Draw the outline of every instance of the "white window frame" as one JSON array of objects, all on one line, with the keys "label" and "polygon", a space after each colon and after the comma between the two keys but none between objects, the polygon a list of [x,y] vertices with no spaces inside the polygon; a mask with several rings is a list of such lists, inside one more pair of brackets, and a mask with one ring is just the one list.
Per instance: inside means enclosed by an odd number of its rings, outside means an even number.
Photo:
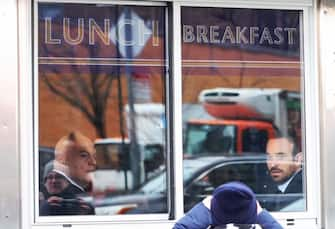
[{"label": "white window frame", "polygon": [[[38,130],[32,120],[38,121],[33,115],[33,108],[36,115],[37,106],[34,107],[34,98],[38,95],[32,89],[37,86],[32,81],[36,79],[37,60],[36,51],[32,57],[32,51],[37,39],[33,39],[33,25],[32,11],[37,9],[35,4],[33,7],[30,1],[19,1],[19,24],[19,83],[20,87],[19,114],[20,129],[19,134],[19,144],[21,159],[21,197],[22,201],[21,212],[21,228],[62,228],[71,225],[76,228],[109,228],[113,227],[122,228],[134,228],[141,226],[148,228],[171,228],[176,219],[182,217],[184,213],[183,208],[182,153],[182,93],[181,80],[182,76],[181,55],[181,32],[181,7],[186,6],[237,8],[303,10],[303,36],[304,78],[302,86],[305,100],[304,106],[305,136],[305,159],[307,183],[307,212],[272,213],[283,225],[287,225],[288,219],[294,219],[294,225],[286,228],[304,228],[312,229],[321,227],[320,190],[320,155],[319,96],[319,86],[316,51],[316,7],[312,0],[301,0],[297,1],[281,0],[272,1],[262,0],[241,0],[237,1],[231,0],[222,1],[214,0],[205,1],[193,0],[179,1],[175,0],[167,1],[158,0],[154,2],[169,2],[172,6],[172,16],[171,20],[173,31],[173,44],[169,43],[172,56],[171,60],[173,96],[172,106],[173,116],[172,130],[173,142],[173,160],[172,173],[174,177],[174,218],[170,221],[167,216],[155,218],[150,215],[141,215],[127,216],[125,220],[112,216],[93,216],[60,217],[54,220],[49,217],[37,223],[35,216],[36,209],[32,211],[34,204],[34,195],[36,195],[36,186],[33,182],[34,172],[34,166],[37,162],[33,160],[32,153],[34,148],[37,144],[33,140],[38,138]],[[148,1],[123,1],[101,0],[97,1],[91,0],[67,0],[59,1],[45,0],[39,2],[90,3],[101,3],[138,4],[149,5],[153,3]]]},{"label": "white window frame", "polygon": [[302,114],[305,133],[304,134],[303,144],[305,168],[306,185],[307,189],[306,206],[307,210],[303,212],[273,212],[272,214],[284,225],[289,225],[293,223],[292,228],[317,228],[320,223],[320,195],[321,191],[320,186],[320,141],[319,110],[320,106],[319,101],[319,87],[317,71],[314,63],[317,63],[316,54],[316,44],[315,30],[316,26],[313,18],[315,11],[312,2],[303,1],[300,5],[296,0],[295,2],[277,1],[278,2],[268,1],[265,3],[261,1],[254,1],[250,2],[242,1],[223,1],[219,3],[216,1],[205,2],[197,1],[187,1],[178,2],[180,7],[186,6],[201,7],[236,8],[267,9],[294,10],[301,10],[303,14],[302,22],[303,40],[302,52],[303,62],[302,70],[303,78],[301,88],[304,95]]},{"label": "white window frame", "polygon": [[[106,215],[108,216],[86,215],[74,216],[69,218],[68,216],[47,216],[39,217],[39,210],[35,207],[35,218],[36,224],[51,223],[56,223],[69,224],[85,222],[104,222],[117,223],[115,222],[123,223],[136,220],[141,219],[140,221],[158,220],[168,220],[168,213],[156,214],[148,214],[126,215]],[[97,0],[99,1],[91,0],[76,0],[72,1],[64,0],[53,1],[49,0],[35,0],[34,5],[34,24],[38,26],[38,3],[67,3],[90,4],[103,4],[112,3],[116,5],[156,6],[167,7],[166,3],[162,2],[140,2],[140,3],[133,1],[115,1]],[[38,112],[38,90],[33,91],[34,95],[35,110],[34,111],[35,115],[34,119],[35,121],[34,125],[35,141],[34,145],[36,149],[38,146],[38,119],[39,121]],[[35,83],[34,88],[38,88],[38,65],[37,60],[36,62],[35,68],[34,83]],[[38,206],[38,196],[39,188],[37,183],[34,188],[35,198],[34,206]],[[35,54],[34,59],[38,60],[38,40],[36,39],[32,42],[34,42],[34,46]],[[39,167],[35,166],[34,178],[38,177],[38,168]],[[34,34],[38,35],[38,28],[39,27],[35,26]],[[39,163],[38,159],[35,155],[35,164],[36,166]]]}]

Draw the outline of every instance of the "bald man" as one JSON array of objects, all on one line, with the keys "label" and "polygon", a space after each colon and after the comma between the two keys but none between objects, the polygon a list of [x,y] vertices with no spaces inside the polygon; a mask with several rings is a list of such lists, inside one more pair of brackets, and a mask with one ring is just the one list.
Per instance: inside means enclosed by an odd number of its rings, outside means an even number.
[{"label": "bald man", "polygon": [[53,171],[66,181],[67,185],[60,193],[47,193],[47,199],[40,204],[40,216],[57,215],[94,215],[95,213],[94,207],[83,199],[92,185],[92,179],[91,174],[96,168],[96,153],[93,142],[90,139],[78,132],[72,132],[67,135],[62,137],[57,143],[55,147],[55,159],[53,163]]},{"label": "bald man", "polygon": [[55,162],[59,164],[57,166],[61,172],[66,176],[71,183],[82,191],[86,191],[92,184],[92,173],[96,168],[96,153],[93,141],[83,135],[79,132],[72,132],[67,135],[62,137],[57,143],[55,147]]}]

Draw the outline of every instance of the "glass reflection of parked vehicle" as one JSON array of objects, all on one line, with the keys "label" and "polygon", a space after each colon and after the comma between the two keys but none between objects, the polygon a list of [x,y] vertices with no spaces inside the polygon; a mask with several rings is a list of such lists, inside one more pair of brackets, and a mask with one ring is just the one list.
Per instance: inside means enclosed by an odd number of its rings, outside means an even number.
[{"label": "glass reflection of parked vehicle", "polygon": [[305,200],[301,198],[299,199],[298,199],[289,204],[282,209],[284,211],[288,212],[292,212],[301,211],[299,210],[304,209],[305,205]]},{"label": "glass reflection of parked vehicle", "polygon": [[[243,154],[243,156],[204,156],[184,159],[184,208],[186,212],[206,196],[211,194],[214,189],[221,184],[229,181],[238,180],[244,182],[254,190],[261,205],[265,208],[271,211],[280,211],[286,206],[296,200],[304,198],[302,193],[292,194],[287,194],[265,193],[265,188],[272,183],[271,177],[268,175],[266,165],[266,155],[255,155]],[[112,196],[109,198],[102,199],[95,203],[96,211],[97,214],[140,213],[167,213],[167,188],[166,173],[162,172],[148,181],[132,194],[120,196]]]},{"label": "glass reflection of parked vehicle", "polygon": [[[130,149],[130,142],[128,138],[123,139],[119,138],[107,138],[105,139],[99,139],[95,141],[95,145],[97,152],[97,160],[98,168],[103,169],[129,169],[130,165],[129,151]],[[154,143],[150,144],[140,145],[141,158],[143,159],[145,172],[148,173],[160,167],[164,162],[164,155],[163,146],[157,143],[155,144]]]},{"label": "glass reflection of parked vehicle", "polygon": [[[134,189],[132,181],[133,175],[131,171],[130,150],[130,142],[128,138],[107,138],[103,139],[99,139],[95,141],[95,145],[97,154],[97,169],[94,173],[95,179],[94,189],[100,191],[105,192],[124,193]],[[162,145],[157,143],[153,144],[139,144],[140,158],[138,162],[141,169],[141,178],[140,182],[143,183],[156,173],[165,163],[164,150]]]}]

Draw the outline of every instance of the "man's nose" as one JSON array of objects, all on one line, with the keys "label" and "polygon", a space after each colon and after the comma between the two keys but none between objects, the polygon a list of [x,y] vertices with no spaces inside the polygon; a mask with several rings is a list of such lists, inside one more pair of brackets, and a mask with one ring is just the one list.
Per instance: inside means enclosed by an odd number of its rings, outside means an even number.
[{"label": "man's nose", "polygon": [[94,167],[95,170],[97,164],[96,159],[94,156],[91,156],[89,161],[89,165],[93,167]]},{"label": "man's nose", "polygon": [[277,167],[278,163],[278,161],[276,160],[270,160],[271,161],[268,161],[269,166],[270,164],[270,168]]}]

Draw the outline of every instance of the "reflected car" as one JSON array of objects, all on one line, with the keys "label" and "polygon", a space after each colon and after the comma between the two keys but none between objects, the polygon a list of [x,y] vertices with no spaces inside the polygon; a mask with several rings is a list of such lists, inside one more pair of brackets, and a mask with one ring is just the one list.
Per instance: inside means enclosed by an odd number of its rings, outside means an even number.
[{"label": "reflected car", "polygon": [[300,209],[304,209],[306,204],[306,200],[304,198],[300,198],[296,200],[291,203],[290,203],[282,209],[282,211],[289,212],[293,212],[300,211]]},{"label": "reflected car", "polygon": [[[204,198],[212,193],[215,188],[224,183],[231,181],[240,181],[246,184],[253,189],[261,206],[270,211],[283,211],[286,206],[293,202],[303,198],[303,193],[286,194],[268,193],[267,190],[271,190],[270,186],[274,185],[266,167],[266,154],[244,154],[240,156],[236,155],[232,156],[200,156],[184,159],[183,164],[184,200],[184,210],[187,211]],[[112,196],[93,201],[96,209],[96,214],[106,215],[113,214],[129,214],[168,213],[167,184],[166,172],[164,171],[152,178],[133,193],[120,196]],[[303,211],[306,206],[302,206],[296,211]]]}]

